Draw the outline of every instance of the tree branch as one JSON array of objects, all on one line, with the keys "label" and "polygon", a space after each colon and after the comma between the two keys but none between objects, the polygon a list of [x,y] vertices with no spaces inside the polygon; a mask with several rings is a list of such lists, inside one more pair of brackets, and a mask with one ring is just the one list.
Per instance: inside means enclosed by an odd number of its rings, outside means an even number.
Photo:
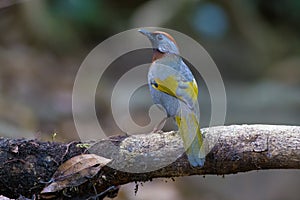
[{"label": "tree branch", "polygon": [[[176,132],[156,133],[127,136],[116,136],[94,143],[89,152],[112,159],[111,163],[101,169],[97,176],[91,178],[91,180],[81,185],[72,193],[71,189],[67,191],[69,195],[95,195],[95,189],[99,193],[106,191],[101,197],[116,194],[119,185],[139,181],[148,181],[154,178],[212,174],[220,175],[264,169],[300,169],[300,127],[294,126],[264,125],[234,125],[206,128],[202,129],[207,141],[207,145],[210,150],[203,168],[195,168],[190,166],[183,151],[181,139]],[[1,138],[0,143],[0,194],[16,198],[19,194],[29,197],[40,192],[46,185],[42,182],[50,180],[53,174],[62,163],[74,156],[83,153],[85,149],[77,147],[78,141],[67,144],[43,142],[32,140],[13,140]],[[62,194],[67,194],[65,190]],[[85,193],[80,193],[81,189]]]}]

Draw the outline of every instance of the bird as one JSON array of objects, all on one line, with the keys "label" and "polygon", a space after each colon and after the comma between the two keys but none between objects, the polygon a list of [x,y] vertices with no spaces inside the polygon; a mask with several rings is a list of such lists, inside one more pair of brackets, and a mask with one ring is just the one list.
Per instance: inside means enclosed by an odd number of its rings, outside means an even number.
[{"label": "bird", "polygon": [[165,110],[167,115],[153,130],[160,130],[166,119],[170,118],[174,119],[183,142],[183,145],[188,158],[189,163],[194,167],[204,167],[205,159],[204,137],[200,129],[199,120],[200,115],[198,101],[198,85],[190,69],[185,63],[180,55],[179,49],[177,44],[173,37],[168,33],[160,31],[153,31],[153,32],[143,29],[139,29],[138,31],[149,39],[152,45],[153,53],[152,62],[148,72],[148,84],[153,102]]}]

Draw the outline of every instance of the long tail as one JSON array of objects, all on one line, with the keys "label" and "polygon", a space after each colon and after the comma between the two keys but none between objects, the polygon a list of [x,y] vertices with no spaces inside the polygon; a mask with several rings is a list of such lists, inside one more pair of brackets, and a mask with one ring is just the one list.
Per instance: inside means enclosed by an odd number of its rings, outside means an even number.
[{"label": "long tail", "polygon": [[203,143],[203,136],[200,130],[200,127],[198,117],[196,113],[184,107],[181,111],[181,115],[176,117],[176,122],[178,126],[179,130],[188,159],[191,165],[195,167],[198,166],[202,167],[204,165],[206,153],[205,150]]}]

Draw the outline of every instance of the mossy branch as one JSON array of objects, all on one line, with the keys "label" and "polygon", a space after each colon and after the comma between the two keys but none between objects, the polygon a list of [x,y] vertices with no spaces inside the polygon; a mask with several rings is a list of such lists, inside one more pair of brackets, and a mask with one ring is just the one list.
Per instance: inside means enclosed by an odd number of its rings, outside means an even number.
[{"label": "mossy branch", "polygon": [[[272,169],[300,169],[300,127],[296,126],[266,125],[232,125],[201,129],[206,137],[208,146],[210,150],[203,168],[197,168],[191,167],[183,150],[181,139],[176,132],[154,133],[129,136],[115,136],[92,144],[91,152],[106,158],[112,159],[111,163],[100,170],[98,174],[85,183],[74,188],[67,188],[57,195],[80,196],[84,198],[105,192],[97,196],[101,198],[108,195],[112,196],[117,193],[119,186],[131,182],[148,181],[154,178],[166,178],[183,176],[212,174],[221,175],[255,170]],[[42,142],[34,140],[0,138],[0,194],[11,197],[17,197],[21,195],[28,197],[44,197],[38,193],[46,186],[45,182],[49,181],[54,173],[60,165],[70,158],[83,153],[87,153],[85,148],[78,146],[79,142],[74,142],[66,144],[60,143]]]}]

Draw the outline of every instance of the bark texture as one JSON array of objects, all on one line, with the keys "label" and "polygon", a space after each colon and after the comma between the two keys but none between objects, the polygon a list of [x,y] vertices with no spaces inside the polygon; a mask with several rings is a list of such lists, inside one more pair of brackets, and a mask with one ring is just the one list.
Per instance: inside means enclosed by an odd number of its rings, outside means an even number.
[{"label": "bark texture", "polygon": [[66,144],[60,143],[42,142],[34,140],[0,138],[0,195],[17,198],[21,195],[30,198],[34,196],[42,199],[45,195],[39,195],[40,191],[48,184],[44,183],[49,181],[54,173],[61,164],[72,157],[84,153],[92,153],[113,160],[106,166],[102,167],[98,174],[79,186],[65,189],[52,195],[56,198],[62,198],[68,196],[74,198],[87,198],[97,194],[100,199],[106,196],[113,196],[117,194],[119,186],[130,182],[147,181],[157,178],[212,174],[220,175],[264,169],[300,169],[300,127],[296,126],[266,125],[233,125],[207,128],[202,129],[206,139],[206,145],[208,152],[204,168],[196,168],[190,166],[185,155],[179,135],[175,131],[169,132],[145,134],[129,136],[115,136],[96,142],[90,142],[91,147],[88,152],[82,147],[78,147],[78,141]]}]

